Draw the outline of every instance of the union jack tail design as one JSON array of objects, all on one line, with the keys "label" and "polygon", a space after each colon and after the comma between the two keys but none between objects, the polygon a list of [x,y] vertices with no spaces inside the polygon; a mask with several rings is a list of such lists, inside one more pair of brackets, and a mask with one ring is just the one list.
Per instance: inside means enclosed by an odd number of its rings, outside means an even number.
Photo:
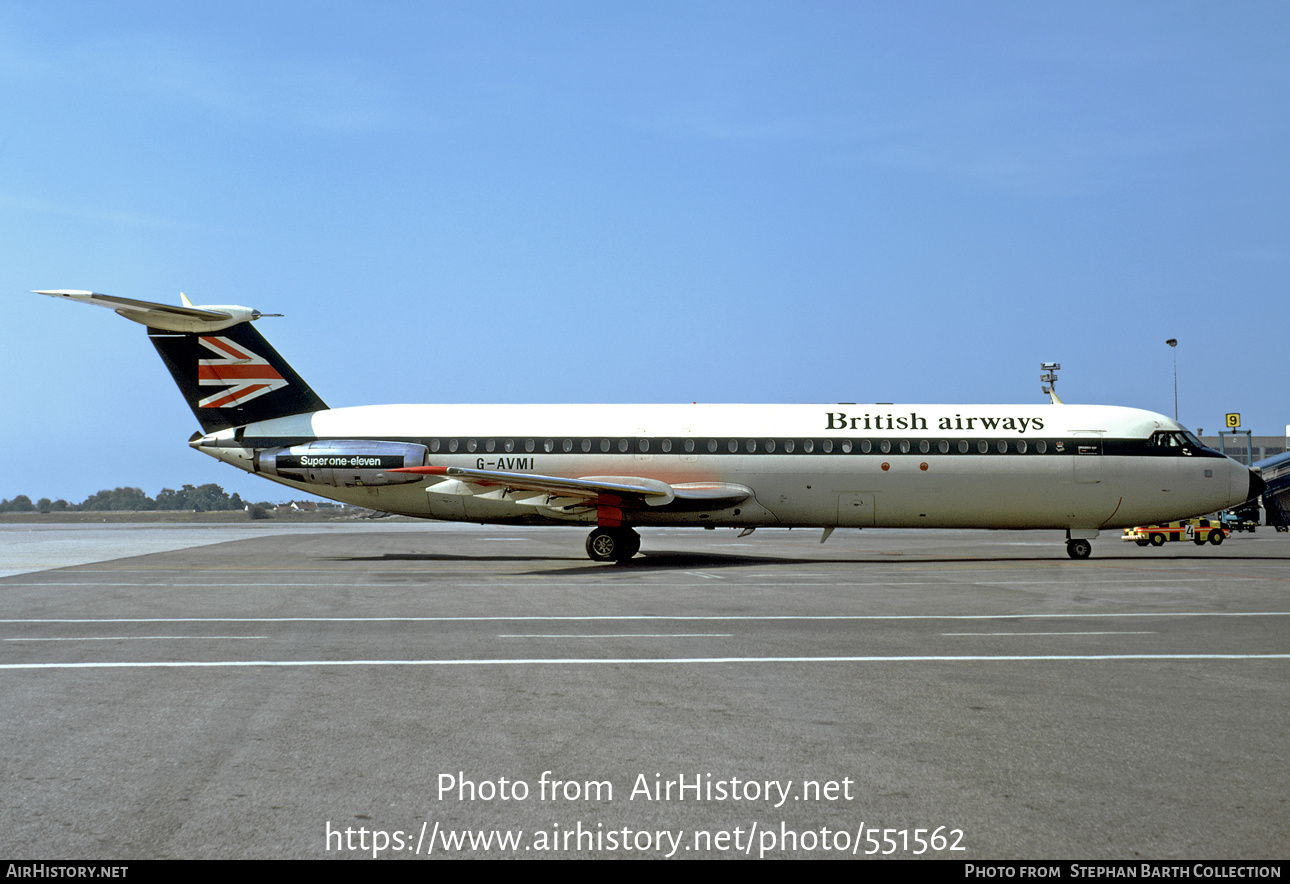
[{"label": "union jack tail design", "polygon": [[217,334],[185,333],[149,328],[149,336],[175,380],[202,428],[207,433],[274,418],[326,410],[327,406],[250,323],[246,322],[223,329]]},{"label": "union jack tail design", "polygon": [[200,386],[218,386],[226,388],[197,402],[199,408],[224,408],[238,405],[287,385],[287,381],[266,359],[222,336],[201,336],[200,341],[207,348],[217,354],[217,358],[199,360],[198,377]]}]

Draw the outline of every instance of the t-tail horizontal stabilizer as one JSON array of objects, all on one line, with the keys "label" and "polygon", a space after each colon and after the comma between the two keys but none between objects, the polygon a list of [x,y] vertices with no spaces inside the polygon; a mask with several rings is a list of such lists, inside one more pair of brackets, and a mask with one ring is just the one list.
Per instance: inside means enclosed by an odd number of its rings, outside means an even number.
[{"label": "t-tail horizontal stabilizer", "polygon": [[193,305],[183,295],[184,307],[74,290],[43,290],[36,293],[110,308],[127,319],[146,325],[150,337],[205,433],[285,416],[317,412],[329,408],[249,323],[269,314],[237,305]]},{"label": "t-tail horizontal stabilizer", "polygon": [[73,290],[39,290],[34,293],[110,308],[126,318],[152,328],[170,331],[197,333],[222,330],[244,322],[257,320],[263,316],[279,316],[282,314],[262,314],[258,310],[236,305],[214,305],[195,307],[183,294],[184,307],[106,295],[89,291]]}]

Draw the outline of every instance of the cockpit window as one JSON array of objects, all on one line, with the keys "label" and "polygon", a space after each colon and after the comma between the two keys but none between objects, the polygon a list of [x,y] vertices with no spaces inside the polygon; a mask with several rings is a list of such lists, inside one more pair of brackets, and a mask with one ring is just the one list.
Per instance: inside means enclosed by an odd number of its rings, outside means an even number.
[{"label": "cockpit window", "polygon": [[1203,447],[1199,440],[1188,431],[1158,431],[1152,435],[1148,443],[1151,447],[1170,450],[1179,450],[1189,448],[1199,448]]},{"label": "cockpit window", "polygon": [[1148,446],[1158,454],[1169,455],[1191,455],[1210,451],[1201,440],[1191,432],[1186,430],[1177,431],[1157,431],[1148,440]]}]

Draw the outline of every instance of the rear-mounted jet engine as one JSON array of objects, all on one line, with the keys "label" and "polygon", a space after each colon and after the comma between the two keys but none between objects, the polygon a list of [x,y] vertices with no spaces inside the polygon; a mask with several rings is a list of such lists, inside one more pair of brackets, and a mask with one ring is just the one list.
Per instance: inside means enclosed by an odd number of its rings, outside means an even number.
[{"label": "rear-mounted jet engine", "polygon": [[423,475],[390,472],[395,469],[426,466],[428,452],[427,446],[411,443],[383,442],[351,440],[321,440],[301,445],[257,451],[254,458],[254,472],[305,483],[340,487],[394,485],[422,481]]}]

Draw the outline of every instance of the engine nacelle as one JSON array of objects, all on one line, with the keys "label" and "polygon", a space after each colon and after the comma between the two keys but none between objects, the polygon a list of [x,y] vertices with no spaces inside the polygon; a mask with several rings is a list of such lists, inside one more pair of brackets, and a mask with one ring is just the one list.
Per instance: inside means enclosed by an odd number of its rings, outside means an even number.
[{"label": "engine nacelle", "polygon": [[319,440],[300,445],[256,451],[254,459],[255,472],[305,483],[341,487],[394,485],[422,481],[425,477],[417,474],[391,473],[394,468],[426,466],[428,450],[424,444],[353,440]]}]

